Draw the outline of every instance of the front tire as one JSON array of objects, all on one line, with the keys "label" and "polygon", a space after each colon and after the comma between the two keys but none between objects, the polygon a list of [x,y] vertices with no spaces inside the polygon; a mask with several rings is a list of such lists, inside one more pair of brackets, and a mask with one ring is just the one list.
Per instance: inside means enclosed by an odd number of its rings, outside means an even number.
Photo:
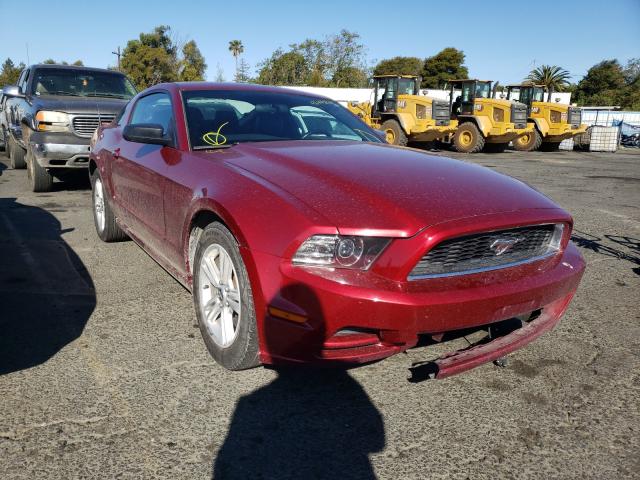
[{"label": "front tire", "polygon": [[466,122],[459,126],[455,134],[454,135],[453,142],[455,150],[461,153],[475,153],[479,152],[484,148],[485,140],[483,136],[475,124],[470,122]]},{"label": "front tire", "polygon": [[387,143],[394,145],[402,146],[406,146],[408,143],[408,138],[400,125],[396,120],[390,119],[382,123],[381,128],[385,133],[386,137]]},{"label": "front tire", "polygon": [[539,131],[535,127],[533,132],[522,135],[513,141],[513,148],[518,151],[534,151],[539,149],[542,143],[542,137]]},{"label": "front tire", "polygon": [[201,234],[197,245],[193,267],[193,297],[199,327],[206,346],[213,358],[220,364],[230,370],[241,370],[254,367],[259,364],[259,351],[256,318],[250,281],[236,241],[230,231],[223,224],[215,222],[207,226]]},{"label": "front tire", "polygon": [[[10,136],[9,139],[6,143],[6,149],[10,159],[11,168],[16,169],[22,169],[26,168],[26,163],[25,159],[26,153]],[[5,137],[6,139],[6,132]]]},{"label": "front tire", "polygon": [[92,195],[92,202],[94,222],[97,234],[102,241],[107,242],[111,242],[120,241],[126,239],[127,237],[123,230],[118,226],[115,216],[108,201],[108,197],[101,178],[97,170],[91,175]]},{"label": "front tire", "polygon": [[30,148],[29,148],[26,159],[27,167],[27,175],[33,192],[50,192],[53,187],[53,177],[47,170],[38,163]]}]

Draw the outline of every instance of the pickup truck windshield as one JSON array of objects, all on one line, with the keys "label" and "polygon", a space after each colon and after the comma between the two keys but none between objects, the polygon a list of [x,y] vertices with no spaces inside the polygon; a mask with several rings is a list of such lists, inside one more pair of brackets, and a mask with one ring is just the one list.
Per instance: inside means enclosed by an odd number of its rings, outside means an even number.
[{"label": "pickup truck windshield", "polygon": [[244,90],[195,90],[183,92],[188,130],[192,149],[202,149],[228,146],[236,143],[287,140],[337,140],[381,142],[372,130],[342,106],[331,100],[292,93],[278,93]]},{"label": "pickup truck windshield", "polygon": [[36,70],[33,80],[31,93],[38,96],[49,95],[61,95],[91,97],[104,97],[124,99],[129,99],[136,95],[136,90],[127,78],[123,74],[85,70],[48,68]]}]

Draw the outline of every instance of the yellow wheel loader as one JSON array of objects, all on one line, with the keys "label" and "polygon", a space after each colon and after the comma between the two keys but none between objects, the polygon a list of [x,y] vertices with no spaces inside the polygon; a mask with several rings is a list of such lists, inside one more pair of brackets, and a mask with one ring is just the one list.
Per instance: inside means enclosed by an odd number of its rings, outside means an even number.
[{"label": "yellow wheel loader", "polygon": [[[520,151],[533,151],[539,149],[549,151],[557,150],[561,141],[586,132],[587,125],[581,124],[581,109],[564,104],[551,102],[552,92],[542,85],[527,84],[507,85],[507,98],[511,100],[516,99],[527,106],[528,121],[535,123],[535,130],[530,134],[521,136],[513,142],[514,148]],[[545,92],[548,96],[545,102]]]},{"label": "yellow wheel loader", "polygon": [[452,142],[456,151],[466,153],[475,153],[483,150],[497,152],[502,152],[510,142],[524,135],[531,134],[534,129],[534,123],[527,123],[527,108],[524,104],[507,100],[491,98],[495,95],[491,81],[472,79],[452,80],[448,82],[450,87],[450,103],[451,119],[458,121],[458,127],[453,137]]},{"label": "yellow wheel loader", "polygon": [[447,101],[419,95],[421,78],[416,76],[404,76],[382,75],[373,77],[373,99],[369,102],[349,102],[348,109],[372,127],[384,131],[388,143],[405,147],[409,141],[426,142],[441,139],[456,131],[457,121],[450,119],[449,106]]}]

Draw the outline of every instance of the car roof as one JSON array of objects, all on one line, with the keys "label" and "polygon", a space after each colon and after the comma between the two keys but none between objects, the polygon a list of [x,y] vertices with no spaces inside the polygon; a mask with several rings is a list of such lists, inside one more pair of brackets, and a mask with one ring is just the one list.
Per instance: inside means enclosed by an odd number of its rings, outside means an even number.
[{"label": "car roof", "polygon": [[49,64],[35,64],[28,67],[31,69],[37,68],[38,69],[57,69],[85,71],[91,71],[124,75],[124,73],[114,70],[91,67],[71,65]]},{"label": "car roof", "polygon": [[148,89],[156,89],[154,88],[165,89],[175,89],[179,91],[214,90],[220,90],[251,91],[284,94],[292,94],[310,97],[314,98],[331,100],[329,97],[295,89],[296,88],[287,88],[247,83],[241,83],[229,82],[221,83],[201,81],[202,82],[175,82],[158,84]]}]

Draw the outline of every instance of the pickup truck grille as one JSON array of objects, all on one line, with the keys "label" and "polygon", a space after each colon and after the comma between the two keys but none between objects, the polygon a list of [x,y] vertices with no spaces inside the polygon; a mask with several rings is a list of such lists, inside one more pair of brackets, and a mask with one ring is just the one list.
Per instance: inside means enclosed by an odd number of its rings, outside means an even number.
[{"label": "pickup truck grille", "polygon": [[422,258],[410,273],[409,280],[467,274],[507,267],[543,258],[559,249],[563,229],[562,225],[546,224],[477,234],[446,240],[437,245],[426,254]]},{"label": "pickup truck grille", "polygon": [[515,102],[511,106],[511,123],[515,124],[515,128],[521,129],[526,128],[527,120],[527,105]]},{"label": "pickup truck grille", "polygon": [[101,123],[110,123],[115,117],[115,115],[95,114],[97,115],[85,115],[72,117],[72,123],[75,134],[82,137],[91,137]]}]

